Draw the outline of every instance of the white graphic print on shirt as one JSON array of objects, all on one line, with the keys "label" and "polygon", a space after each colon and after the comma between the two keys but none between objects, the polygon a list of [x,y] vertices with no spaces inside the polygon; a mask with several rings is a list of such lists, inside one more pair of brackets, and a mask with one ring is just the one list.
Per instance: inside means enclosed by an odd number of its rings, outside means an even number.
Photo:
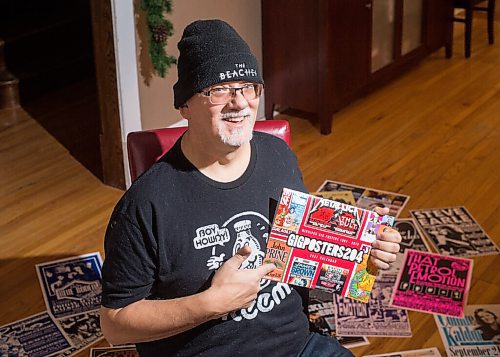
[{"label": "white graphic print on shirt", "polygon": [[[264,248],[268,238],[269,222],[266,217],[256,212],[249,211],[237,214],[228,219],[220,228],[218,224],[213,224],[201,227],[196,230],[196,236],[193,240],[194,247],[197,249],[211,248],[211,254],[207,260],[207,266],[209,270],[216,270],[221,266],[225,259],[225,253],[217,252],[219,246],[224,247],[226,243],[233,244],[232,254],[234,255],[241,247],[248,245],[252,248],[252,252],[242,265],[241,269],[254,269],[262,264],[265,255]],[[287,284],[279,283],[275,284],[269,293],[261,291],[272,283],[266,279],[261,279],[260,290],[256,302],[249,307],[232,313],[229,316],[236,321],[240,321],[243,319],[254,319],[259,312],[265,313],[270,311],[291,293],[291,289]]]}]

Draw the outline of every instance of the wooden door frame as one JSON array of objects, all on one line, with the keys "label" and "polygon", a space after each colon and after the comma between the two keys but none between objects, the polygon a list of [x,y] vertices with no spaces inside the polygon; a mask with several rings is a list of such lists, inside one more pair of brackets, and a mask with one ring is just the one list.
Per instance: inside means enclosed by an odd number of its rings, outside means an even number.
[{"label": "wooden door frame", "polygon": [[116,65],[113,25],[112,5],[111,0],[90,0],[93,35],[94,55],[101,127],[100,144],[103,173],[103,180],[105,184],[122,189],[126,188],[123,156],[122,139]]}]

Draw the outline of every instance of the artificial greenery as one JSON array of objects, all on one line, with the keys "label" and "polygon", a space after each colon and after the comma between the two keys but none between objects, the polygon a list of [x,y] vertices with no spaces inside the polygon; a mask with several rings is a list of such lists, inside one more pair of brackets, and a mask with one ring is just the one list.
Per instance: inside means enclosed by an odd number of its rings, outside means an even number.
[{"label": "artificial greenery", "polygon": [[146,19],[148,30],[149,53],[154,69],[161,77],[165,77],[166,74],[171,66],[176,63],[176,58],[167,54],[165,48],[167,44],[168,37],[173,34],[173,25],[169,20],[164,17],[165,13],[170,14],[172,11],[172,0],[142,0],[142,8],[146,15]]}]

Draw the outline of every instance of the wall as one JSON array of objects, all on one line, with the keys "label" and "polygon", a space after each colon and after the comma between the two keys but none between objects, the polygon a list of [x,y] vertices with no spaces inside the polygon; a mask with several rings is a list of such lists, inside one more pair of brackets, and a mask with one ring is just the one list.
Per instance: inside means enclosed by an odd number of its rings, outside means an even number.
[{"label": "wall", "polygon": [[[173,12],[167,16],[173,24],[175,32],[173,36],[168,39],[167,54],[178,57],[177,44],[181,37],[184,28],[194,20],[219,18],[226,21],[234,27],[247,42],[261,64],[262,62],[261,25],[261,5],[259,0],[173,0]],[[181,118],[179,113],[173,106],[173,86],[177,79],[177,70],[175,66],[171,67],[166,77],[162,78],[154,74],[148,55],[145,17],[140,8],[140,0],[134,0],[136,29],[137,58],[141,120],[143,129],[180,125],[185,125],[186,121]],[[263,118],[263,99],[261,105],[258,116]]]}]

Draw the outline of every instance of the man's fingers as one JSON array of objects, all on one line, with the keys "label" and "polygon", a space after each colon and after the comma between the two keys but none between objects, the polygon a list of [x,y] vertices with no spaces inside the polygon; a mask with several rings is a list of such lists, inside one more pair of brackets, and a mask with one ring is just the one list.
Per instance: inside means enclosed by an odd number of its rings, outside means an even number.
[{"label": "man's fingers", "polygon": [[375,207],[374,210],[377,214],[382,215],[387,215],[389,212],[389,208],[387,207]]},{"label": "man's fingers", "polygon": [[383,232],[379,233],[377,237],[377,241],[381,242],[381,241],[397,243],[399,244],[402,240],[401,236],[399,232],[389,227],[385,227]]},{"label": "man's fingers", "polygon": [[241,264],[248,258],[252,251],[251,247],[246,245],[239,249],[234,256],[229,259],[223,264],[222,268],[232,268],[236,270],[240,268]]},{"label": "man's fingers", "polygon": [[372,249],[371,253],[372,257],[374,257],[386,263],[392,263],[396,261],[396,257],[397,257],[395,253],[384,251],[377,249]]},{"label": "man's fingers", "polygon": [[377,240],[373,242],[372,247],[378,250],[385,251],[383,252],[395,253],[399,252],[400,248],[400,246],[397,242],[391,241],[389,241]]},{"label": "man's fingers", "polygon": [[390,264],[387,263],[382,261],[381,260],[374,257],[375,256],[370,256],[370,262],[379,269],[383,270],[387,270],[390,268]]},{"label": "man's fingers", "polygon": [[269,264],[264,264],[255,269],[255,270],[259,277],[260,278],[264,277],[266,275],[272,271],[277,267],[273,264],[267,263]]}]

